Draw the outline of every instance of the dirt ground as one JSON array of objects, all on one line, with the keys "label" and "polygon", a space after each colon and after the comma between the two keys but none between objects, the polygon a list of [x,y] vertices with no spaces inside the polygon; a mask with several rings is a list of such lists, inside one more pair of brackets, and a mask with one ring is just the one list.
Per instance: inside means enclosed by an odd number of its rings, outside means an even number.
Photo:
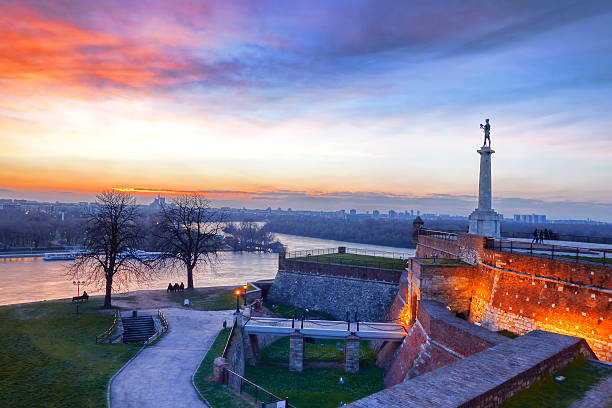
[{"label": "dirt ground", "polygon": [[[183,307],[177,300],[175,295],[164,290],[137,290],[137,291],[115,294],[112,295],[112,305],[128,309],[151,309],[169,307]],[[217,296],[221,293],[231,292],[235,287],[228,286],[226,287],[210,287],[196,288],[192,291],[178,292],[189,296],[200,297]]]}]

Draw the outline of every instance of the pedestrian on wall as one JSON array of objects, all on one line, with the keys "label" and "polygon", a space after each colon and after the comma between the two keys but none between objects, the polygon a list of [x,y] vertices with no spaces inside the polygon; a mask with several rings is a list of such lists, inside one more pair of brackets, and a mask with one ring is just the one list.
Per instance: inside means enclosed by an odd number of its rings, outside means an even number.
[{"label": "pedestrian on wall", "polygon": [[540,229],[539,234],[540,243],[543,243],[544,241],[544,232],[545,231],[541,230]]},{"label": "pedestrian on wall", "polygon": [[532,243],[537,243],[538,241],[538,231],[539,230],[535,229],[533,234],[533,238]]}]

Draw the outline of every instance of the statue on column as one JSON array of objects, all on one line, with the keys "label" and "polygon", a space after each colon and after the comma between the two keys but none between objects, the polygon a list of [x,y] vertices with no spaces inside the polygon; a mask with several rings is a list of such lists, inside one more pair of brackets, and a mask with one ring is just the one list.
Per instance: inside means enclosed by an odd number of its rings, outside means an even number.
[{"label": "statue on column", "polygon": [[484,130],[484,141],[483,146],[484,148],[487,144],[487,139],[488,141],[488,147],[492,146],[491,145],[490,134],[490,126],[489,119],[487,119],[486,118],[484,126],[483,124],[480,124],[480,128]]}]

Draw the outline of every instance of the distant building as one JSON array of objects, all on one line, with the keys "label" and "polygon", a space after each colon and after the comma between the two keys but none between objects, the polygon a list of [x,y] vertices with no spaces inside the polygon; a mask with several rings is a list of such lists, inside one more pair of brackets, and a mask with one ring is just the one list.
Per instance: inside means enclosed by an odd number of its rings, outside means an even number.
[{"label": "distant building", "polygon": [[546,215],[530,214],[515,214],[513,219],[515,222],[526,223],[547,223],[547,219]]}]

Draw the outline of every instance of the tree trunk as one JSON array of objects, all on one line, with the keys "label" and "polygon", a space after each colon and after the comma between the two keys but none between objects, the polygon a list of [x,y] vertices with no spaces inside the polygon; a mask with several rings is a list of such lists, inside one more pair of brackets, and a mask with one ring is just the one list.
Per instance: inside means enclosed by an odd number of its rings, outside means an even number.
[{"label": "tree trunk", "polygon": [[109,309],[111,308],[111,302],[112,282],[112,274],[110,277],[107,273],[106,278],[106,289],[104,301],[104,308]]},{"label": "tree trunk", "polygon": [[194,289],[193,276],[193,266],[189,265],[187,267],[187,289]]}]

